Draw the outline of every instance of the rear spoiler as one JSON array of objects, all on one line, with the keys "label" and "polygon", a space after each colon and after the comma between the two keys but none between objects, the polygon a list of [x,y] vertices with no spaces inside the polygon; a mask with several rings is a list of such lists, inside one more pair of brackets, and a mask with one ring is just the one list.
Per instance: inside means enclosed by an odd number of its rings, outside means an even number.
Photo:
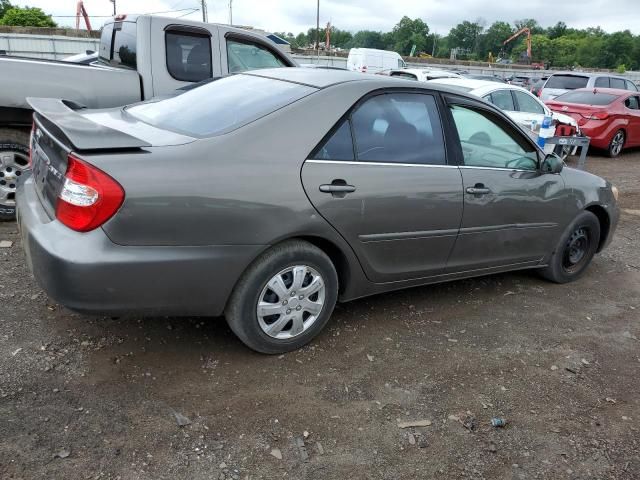
[{"label": "rear spoiler", "polygon": [[97,150],[130,149],[149,147],[152,145],[126,133],[93,122],[76,111],[86,108],[76,103],[58,99],[44,98],[29,98],[25,99],[38,116],[42,117],[65,136],[68,141],[78,150]]}]

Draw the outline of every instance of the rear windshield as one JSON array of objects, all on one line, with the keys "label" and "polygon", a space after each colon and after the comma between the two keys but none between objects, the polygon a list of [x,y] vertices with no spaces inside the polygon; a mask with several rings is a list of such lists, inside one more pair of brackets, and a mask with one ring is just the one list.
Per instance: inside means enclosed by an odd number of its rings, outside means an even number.
[{"label": "rear windshield", "polygon": [[579,92],[569,92],[555,98],[555,101],[576,104],[590,105],[601,106],[608,105],[618,98],[618,96],[604,93],[594,93],[591,91],[581,91]]},{"label": "rear windshield", "polygon": [[137,24],[134,22],[116,22],[104,26],[101,36],[99,55],[100,59],[109,64],[115,66],[123,66],[135,69],[137,65],[136,37],[137,33]]},{"label": "rear windshield", "polygon": [[171,98],[154,102],[143,103],[126,108],[127,113],[144,122],[157,127],[197,137],[213,136],[229,132],[271,113],[316,91],[314,87],[248,75],[236,75],[208,83]]},{"label": "rear windshield", "polygon": [[571,75],[552,75],[545,86],[545,88],[558,89],[573,90],[586,87],[588,83],[588,77]]}]

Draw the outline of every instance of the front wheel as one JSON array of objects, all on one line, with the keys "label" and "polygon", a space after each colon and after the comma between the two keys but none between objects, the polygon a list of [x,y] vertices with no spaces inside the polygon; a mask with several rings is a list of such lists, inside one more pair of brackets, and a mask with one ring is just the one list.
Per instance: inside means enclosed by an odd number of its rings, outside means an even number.
[{"label": "front wheel", "polygon": [[608,148],[607,153],[610,158],[614,158],[618,156],[621,152],[624,146],[626,138],[624,130],[619,130],[613,137],[610,143]]},{"label": "front wheel", "polygon": [[598,218],[592,212],[584,211],[574,220],[564,233],[555,249],[551,254],[548,265],[539,272],[545,278],[556,283],[567,283],[578,279],[585,271],[594,257],[600,241],[600,226]]},{"label": "front wheel", "polygon": [[309,342],[323,329],[332,313],[337,300],[338,280],[334,265],[324,252],[308,242],[294,240],[285,242],[270,249],[253,262],[238,282],[229,301],[225,314],[229,326],[242,342],[250,348],[261,353],[278,354],[298,349]]}]

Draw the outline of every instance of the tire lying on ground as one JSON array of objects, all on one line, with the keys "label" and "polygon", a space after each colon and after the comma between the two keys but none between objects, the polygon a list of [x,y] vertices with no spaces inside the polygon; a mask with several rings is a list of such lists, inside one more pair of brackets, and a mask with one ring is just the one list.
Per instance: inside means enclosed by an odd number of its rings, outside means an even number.
[{"label": "tire lying on ground", "polygon": [[28,171],[29,153],[29,132],[15,129],[0,128],[0,221],[7,221],[15,219],[16,208],[15,203],[15,193],[22,176]]}]

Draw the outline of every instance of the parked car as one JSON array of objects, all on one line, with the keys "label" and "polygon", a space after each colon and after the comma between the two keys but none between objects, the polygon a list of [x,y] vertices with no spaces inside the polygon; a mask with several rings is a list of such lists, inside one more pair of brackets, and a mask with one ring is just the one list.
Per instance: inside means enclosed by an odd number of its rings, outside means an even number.
[{"label": "parked car", "polygon": [[555,98],[569,91],[584,88],[613,88],[627,90],[634,92],[638,92],[637,86],[631,81],[623,77],[609,74],[597,73],[589,73],[567,72],[555,74],[550,76],[542,89],[540,96],[542,100],[546,102]]},{"label": "parked car", "polygon": [[[493,104],[502,110],[527,132],[531,132],[531,125],[535,120],[540,126],[545,116],[552,116],[560,124],[570,126],[568,134],[576,134],[580,133],[577,121],[570,116],[558,112],[554,112],[539,99],[523,88],[513,85],[466,79],[442,79],[432,81],[445,85],[481,98]],[[563,160],[570,154],[572,149],[568,147],[557,146],[555,151]]]},{"label": "parked car", "polygon": [[364,48],[352,48],[349,52],[347,62],[347,70],[352,71],[374,74],[387,70],[405,68],[406,64],[400,55],[396,52],[376,49]]},{"label": "parked car", "polygon": [[518,269],[536,269],[553,282],[565,283],[581,277],[596,252],[608,245],[618,221],[617,190],[598,176],[565,167],[556,155],[545,156],[508,116],[485,101],[433,83],[346,72],[299,68],[249,72],[214,81],[169,99],[104,110],[88,110],[53,99],[31,99],[36,112],[32,146],[33,174],[18,191],[18,219],[27,259],[39,283],[55,301],[83,312],[146,312],[165,315],[225,315],[233,331],[247,346],[264,353],[286,352],[306,344],[322,330],[337,303],[396,289]]},{"label": "parked car", "polygon": [[[92,108],[114,107],[169,94],[182,87],[212,77],[218,77],[251,69],[296,66],[295,62],[270,40],[261,34],[227,26],[145,15],[139,16],[127,16],[121,15],[103,26],[99,51],[99,61],[87,65],[62,61],[9,57],[0,57],[0,158],[10,159],[5,167],[22,174],[28,170],[28,151],[29,133],[32,122],[32,110],[26,101],[26,97],[56,97]],[[16,182],[0,185],[0,220],[12,219],[15,214],[15,188]]]},{"label": "parked car", "polygon": [[555,111],[575,118],[584,134],[591,138],[591,147],[605,150],[610,157],[617,157],[625,147],[640,146],[640,93],[626,90],[598,88],[599,89],[578,89],[564,94],[547,103],[548,107]]},{"label": "parked car", "polygon": [[390,76],[404,78],[409,80],[424,81],[428,81],[436,79],[449,78],[462,78],[458,74],[442,70],[431,69],[423,68],[425,69],[417,68],[412,68],[408,69],[391,70],[389,74]]},{"label": "parked car", "polygon": [[532,80],[530,77],[526,76],[515,75],[507,79],[507,83],[511,84],[512,85],[521,87],[529,89]]},{"label": "parked car", "polygon": [[549,77],[545,76],[532,82],[530,86],[530,92],[537,97],[540,97],[542,89],[544,85]]},{"label": "parked car", "polygon": [[499,83],[506,83],[508,82],[504,79],[500,77],[493,75],[468,74],[463,75],[463,77],[464,78],[475,80],[479,80],[488,81]]}]

